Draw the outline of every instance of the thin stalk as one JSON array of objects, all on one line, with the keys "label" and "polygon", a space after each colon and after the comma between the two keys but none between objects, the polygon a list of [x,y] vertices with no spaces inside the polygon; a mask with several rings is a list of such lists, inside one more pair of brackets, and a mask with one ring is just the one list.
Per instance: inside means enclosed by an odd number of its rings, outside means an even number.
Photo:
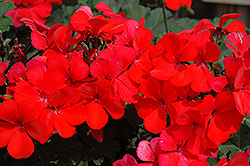
[{"label": "thin stalk", "polygon": [[166,31],[166,34],[168,32],[168,28],[167,19],[165,8],[165,2],[164,4],[163,0],[162,1],[162,10],[164,18],[165,27]]},{"label": "thin stalk", "polygon": [[33,55],[27,60],[25,60],[27,61],[23,63],[25,64],[31,60],[35,57],[43,52],[44,51],[39,50],[41,51],[39,51]]}]

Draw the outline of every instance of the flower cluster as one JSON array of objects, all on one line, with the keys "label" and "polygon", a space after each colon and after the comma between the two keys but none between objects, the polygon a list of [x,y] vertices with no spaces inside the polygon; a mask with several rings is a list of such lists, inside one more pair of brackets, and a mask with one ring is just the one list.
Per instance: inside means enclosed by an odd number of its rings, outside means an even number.
[{"label": "flower cluster", "polygon": [[[193,29],[181,31],[177,34],[173,33],[166,33],[155,45],[151,43],[153,35],[150,29],[144,27],[145,22],[143,18],[138,21],[126,17],[124,13],[114,13],[105,2],[101,2],[95,8],[104,14],[94,16],[91,9],[86,6],[80,7],[71,17],[68,25],[54,24],[51,28],[44,25],[45,18],[49,16],[51,9],[49,1],[42,0],[34,1],[23,0],[22,2],[15,1],[15,6],[23,5],[28,8],[19,7],[10,12],[19,27],[19,20],[32,30],[31,35],[32,45],[42,53],[40,55],[27,62],[27,58],[16,63],[7,71],[9,63],[0,63],[0,86],[8,83],[6,95],[1,97],[6,100],[0,104],[0,130],[1,142],[0,147],[6,146],[10,155],[16,158],[27,158],[34,152],[34,146],[30,137],[44,144],[55,131],[63,138],[68,138],[74,135],[76,131],[76,126],[86,122],[91,131],[100,130],[107,124],[109,118],[118,119],[122,118],[125,112],[124,108],[125,104],[134,104],[138,114],[142,118],[146,130],[152,133],[160,135],[149,142],[145,140],[140,142],[137,149],[137,155],[144,163],[139,164],[131,155],[125,155],[123,159],[116,161],[114,165],[166,165],[208,165],[206,158],[216,156],[218,146],[229,139],[230,135],[237,132],[243,120],[245,114],[250,115],[250,42],[243,23],[234,19],[227,27],[223,26],[227,21],[240,17],[240,13],[226,14],[221,17],[218,26],[213,25],[209,20],[203,18]],[[233,51],[233,56],[221,57],[218,40],[225,37],[229,40],[225,45]],[[182,5],[190,6],[192,1],[181,1],[176,4],[171,3],[176,1],[166,1],[167,5],[175,6],[174,11]],[[223,159],[219,164],[231,164],[235,158],[247,158],[243,151],[229,161]],[[215,63],[222,57],[225,71],[220,69]],[[37,5],[47,5],[42,13]]]}]

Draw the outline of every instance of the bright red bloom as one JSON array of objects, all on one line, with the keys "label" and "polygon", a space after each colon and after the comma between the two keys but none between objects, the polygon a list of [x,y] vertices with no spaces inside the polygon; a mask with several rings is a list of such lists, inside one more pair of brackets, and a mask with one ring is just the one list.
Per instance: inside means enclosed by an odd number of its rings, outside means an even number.
[{"label": "bright red bloom", "polygon": [[128,67],[134,60],[136,56],[136,52],[133,48],[124,46],[120,46],[117,50],[113,51],[106,49],[99,53],[99,55],[95,61],[91,64],[90,69],[91,74],[96,77],[100,79],[100,78],[104,78],[110,81],[111,81],[115,91],[119,96],[122,100],[128,103],[135,103],[139,100],[138,87],[127,75],[127,71],[126,71]]},{"label": "bright red bloom", "polygon": [[189,140],[188,141],[186,145],[187,150],[191,153],[195,155],[199,155],[204,153],[206,149],[205,143],[203,142],[203,138],[202,138],[205,131],[206,125],[205,116],[201,115],[198,111],[188,111],[178,116],[175,121],[177,125],[183,125],[186,127],[183,129],[188,131],[191,133],[191,137],[187,139]]},{"label": "bright red bloom", "polygon": [[153,66],[155,67],[151,72],[150,74],[154,77],[160,80],[170,80],[171,84],[177,87],[183,86],[187,86],[189,84],[193,81],[195,77],[194,72],[187,67],[181,62],[186,62],[193,61],[196,57],[198,53],[197,47],[193,41],[189,42],[185,41],[187,40],[182,39],[177,35],[173,33],[167,33],[160,39],[158,43],[154,49],[156,53],[153,58]]},{"label": "bright red bloom", "polygon": [[134,104],[138,112],[138,114],[143,120],[144,118],[144,125],[146,129],[150,132],[155,133],[155,134],[161,132],[166,126],[167,125],[166,112],[172,116],[173,108],[171,102],[173,102],[177,97],[177,92],[174,86],[169,83],[171,82],[167,81],[159,81],[152,77],[149,77],[147,81],[142,83],[139,88],[140,92],[144,95],[144,97],[140,99],[138,103]]},{"label": "bright red bloom", "polygon": [[187,141],[190,136],[190,133],[185,130],[181,129],[184,127],[180,126],[173,126],[171,127],[166,128],[161,132],[160,139],[160,145],[161,149],[165,151],[167,153],[161,153],[159,156],[158,162],[159,166],[183,166],[187,165],[187,161],[188,163],[186,156],[188,153],[185,148],[185,145]]},{"label": "bright red bloom", "polygon": [[44,0],[35,0],[37,1],[31,0],[22,0],[22,5],[26,6],[24,7],[19,7],[8,12],[6,15],[9,16],[13,18],[13,24],[16,28],[24,24],[19,20],[22,18],[27,18],[31,20],[36,20],[41,23],[45,23],[45,18],[49,17],[52,10],[52,7],[50,3]]},{"label": "bright red bloom", "polygon": [[153,33],[149,29],[145,29],[141,27],[140,27],[136,29],[136,32],[133,41],[133,46],[138,53],[136,58],[132,65],[130,67],[128,71],[128,76],[134,81],[139,84],[146,80],[149,74],[152,67],[152,65],[151,60],[149,55],[151,50],[153,47],[153,45],[150,45],[151,41],[153,37]]},{"label": "bright red bloom", "polygon": [[186,5],[188,9],[189,7],[190,9],[193,0],[164,0],[168,8],[172,10],[176,10],[180,9],[181,5],[183,6]]},{"label": "bright red bloom", "polygon": [[23,102],[19,104],[13,100],[9,99],[0,104],[0,119],[4,121],[0,121],[0,147],[3,147],[7,145],[7,149],[9,154],[13,157],[18,159],[23,158],[28,158],[34,151],[34,145],[30,136],[41,143],[45,143],[49,139],[49,135],[47,126],[40,120],[35,118],[35,109],[28,104]]},{"label": "bright red bloom", "polygon": [[72,86],[76,85],[77,87],[77,83],[81,84],[83,81],[83,80],[87,78],[89,73],[89,67],[84,61],[81,57],[80,57],[74,52],[72,53],[67,55],[67,59],[63,54],[59,54],[48,60],[48,68],[51,69],[56,70],[60,72],[64,75],[66,79],[66,84],[67,82],[68,86]]},{"label": "bright red bloom", "polygon": [[43,109],[40,118],[48,127],[50,133],[55,133],[55,129],[61,137],[66,138],[73,136],[76,130],[75,126],[81,124],[87,119],[87,115],[84,107],[81,103],[77,103],[80,98],[80,92],[72,88],[63,88],[65,89],[60,89],[51,93],[48,98],[47,101],[50,108]]},{"label": "bright red bloom", "polygon": [[37,110],[39,110],[47,107],[47,101],[49,94],[65,85],[65,78],[60,72],[53,70],[49,70],[45,71],[44,67],[38,66],[28,71],[26,74],[28,82],[26,81],[22,81],[17,84],[15,88],[15,90],[14,97],[16,101],[21,102],[26,102],[37,106]]},{"label": "bright red bloom", "polygon": [[114,99],[114,91],[111,84],[108,80],[104,79],[101,79],[95,82],[83,84],[79,89],[79,90],[81,94],[82,102],[85,106],[86,104],[86,109],[88,113],[88,117],[86,121],[89,126],[93,129],[99,130],[100,129],[104,127],[108,121],[108,116],[107,111],[111,117],[115,119],[119,119],[123,116],[125,111],[121,103]]},{"label": "bright red bloom", "polygon": [[218,162],[216,166],[249,166],[248,158],[247,154],[244,153],[244,152],[240,152],[236,154],[237,155],[232,156],[230,160],[228,162],[227,158],[223,158]]},{"label": "bright red bloom", "polygon": [[219,60],[220,56],[220,50],[218,46],[209,40],[210,32],[208,31],[203,31],[196,34],[191,35],[188,40],[195,42],[196,45],[198,50],[198,54],[194,60],[193,60],[195,63],[188,66],[190,70],[194,71],[195,75],[194,81],[191,83],[191,87],[194,91],[199,92],[208,92],[212,89],[209,85],[208,80],[213,77],[213,76],[206,66],[207,61],[208,62],[216,62]]},{"label": "bright red bloom", "polygon": [[229,13],[231,14],[226,14],[222,15],[219,21],[218,27],[215,27],[213,24],[210,28],[210,30],[212,34],[212,36],[217,36],[216,43],[216,44],[218,43],[218,39],[223,37],[224,36],[228,35],[230,32],[239,31],[245,32],[246,30],[245,26],[241,21],[237,20],[232,21],[230,24],[225,27],[223,27],[225,23],[229,20],[238,18],[242,16],[242,14],[234,13]]},{"label": "bright red bloom", "polygon": [[160,147],[159,141],[159,137],[154,137],[150,142],[145,140],[139,142],[136,152],[139,159],[143,161],[146,161],[145,164],[151,164],[153,166],[157,166],[158,160],[159,155],[164,152]]},{"label": "bright red bloom", "polygon": [[110,40],[111,38],[110,34],[117,34],[121,33],[124,29],[125,27],[125,23],[122,21],[117,21],[112,19],[106,18],[105,17],[100,15],[92,18],[89,18],[89,15],[84,11],[80,10],[75,13],[72,16],[70,20],[69,25],[75,31],[81,33],[84,38],[87,42],[90,42],[86,40],[91,40],[93,39],[94,41],[100,37],[101,37],[107,40]]},{"label": "bright red bloom", "polygon": [[243,117],[235,108],[236,106],[235,101],[232,94],[228,92],[224,91],[215,96],[215,100],[212,95],[208,95],[204,98],[203,102],[200,106],[200,113],[204,115],[209,117],[207,123],[207,128],[206,135],[208,140],[206,146],[210,148],[215,148],[219,146],[223,142],[227,141],[231,134],[235,133],[238,130],[241,123],[243,119]]}]

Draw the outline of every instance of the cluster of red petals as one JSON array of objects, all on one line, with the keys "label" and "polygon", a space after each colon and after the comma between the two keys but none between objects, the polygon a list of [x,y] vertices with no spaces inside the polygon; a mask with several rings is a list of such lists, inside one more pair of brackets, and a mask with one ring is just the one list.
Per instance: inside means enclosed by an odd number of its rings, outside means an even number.
[{"label": "cluster of red petals", "polygon": [[61,4],[63,2],[59,0],[55,1],[52,0],[52,2],[51,1],[41,0],[10,0],[13,1],[16,8],[8,12],[6,15],[12,17],[13,21],[13,25],[16,27],[19,27],[24,24],[23,23],[22,18],[26,18],[31,20],[35,20],[41,23],[45,23],[46,20],[45,19],[50,16],[52,9],[51,2]]},{"label": "cluster of red petals", "polygon": [[[14,100],[7,100],[0,105],[0,116],[3,133],[8,132],[7,136],[1,137],[6,141],[1,146],[8,146],[9,151],[16,158],[28,157],[33,151],[33,147],[30,141],[29,153],[24,153],[23,144],[18,144],[20,150],[15,153],[10,150],[15,146],[12,140],[22,140],[21,136],[25,135],[25,139],[29,139],[28,134],[42,143],[46,141],[45,132],[52,135],[56,130],[61,137],[68,138],[75,134],[76,126],[86,122],[90,128],[91,134],[101,143],[103,139],[103,127],[108,123],[109,118],[118,119],[122,118],[125,112],[124,105],[134,103],[139,116],[143,119],[146,130],[155,134],[161,133],[159,138],[155,138],[150,141],[142,141],[137,148],[137,155],[144,163],[138,165],[164,166],[199,165],[209,165],[205,160],[209,157],[214,157],[220,144],[227,141],[231,134],[237,132],[245,114],[250,115],[250,69],[249,38],[240,21],[234,21],[228,26],[223,28],[226,21],[239,17],[239,14],[228,14],[221,17],[219,27],[215,27],[209,20],[202,20],[192,29],[183,31],[177,34],[167,32],[156,45],[151,44],[153,36],[152,32],[144,27],[145,19],[138,21],[126,18],[125,13],[114,13],[104,2],[97,4],[97,9],[103,12],[106,17],[99,15],[94,17],[90,7],[83,6],[71,16],[68,27],[62,24],[56,24],[51,27],[45,26],[42,19],[48,16],[48,10],[37,12],[43,5],[45,9],[49,9],[47,1],[21,1],[29,9],[19,8],[14,10],[23,10],[24,15],[29,13],[29,17],[22,17],[22,21],[32,30],[31,37],[33,46],[42,51],[41,56],[36,57],[25,66],[22,62],[15,63],[6,75],[7,64],[0,62],[0,85],[4,85],[7,76],[9,83],[7,94],[13,96]],[[224,57],[225,73],[216,71],[216,63],[220,58],[220,50],[217,44],[217,39],[224,35],[231,42],[226,44],[233,52],[233,56]],[[131,155],[125,155],[123,159],[116,161],[113,165],[134,165],[138,163]],[[167,1],[165,2],[175,10],[181,5],[190,6],[192,1]],[[24,114],[29,114],[23,108],[23,102],[35,109],[28,117],[32,115],[31,119],[22,119]],[[18,122],[5,117],[17,109],[21,113],[17,115]],[[11,108],[9,112],[6,105],[11,102],[19,104],[21,108]],[[44,126],[37,129],[32,128],[33,123]],[[37,134],[38,129],[42,131],[44,138]],[[14,130],[22,133],[13,136]],[[215,41],[213,36],[218,36]]]},{"label": "cluster of red petals", "polygon": [[[242,16],[238,14],[226,14],[221,17],[219,27],[216,28],[210,21],[205,19],[200,21],[193,29],[183,31],[177,34],[171,33],[167,33],[160,39],[156,45],[150,46],[138,58],[143,62],[140,69],[132,67],[137,63],[136,59],[129,70],[129,73],[136,72],[143,70],[138,79],[134,79],[133,74],[131,76],[135,82],[139,84],[139,92],[143,95],[135,105],[139,115],[144,121],[144,125],[147,130],[153,133],[161,133],[160,138],[154,138],[149,142],[144,140],[139,143],[137,150],[137,157],[144,162],[137,165],[149,165],[151,166],[160,165],[164,166],[169,165],[173,166],[188,165],[199,165],[208,166],[206,159],[209,157],[216,157],[217,151],[220,144],[227,141],[232,133],[237,132],[243,120],[243,116],[246,114],[250,115],[249,110],[250,106],[249,98],[250,72],[249,68],[250,64],[249,43],[249,37],[246,33],[244,24],[239,21],[233,21],[227,27],[223,27],[226,21]],[[224,58],[225,74],[218,72],[215,64],[220,58],[220,50],[217,44],[219,38],[227,35],[229,42],[225,44],[233,51],[233,55]],[[229,161],[223,159],[219,164],[226,164],[237,163],[239,166],[241,162],[234,157]],[[167,123],[167,117],[170,117],[170,124]],[[246,159],[241,163],[248,164]],[[216,36],[216,41],[212,38]]]}]

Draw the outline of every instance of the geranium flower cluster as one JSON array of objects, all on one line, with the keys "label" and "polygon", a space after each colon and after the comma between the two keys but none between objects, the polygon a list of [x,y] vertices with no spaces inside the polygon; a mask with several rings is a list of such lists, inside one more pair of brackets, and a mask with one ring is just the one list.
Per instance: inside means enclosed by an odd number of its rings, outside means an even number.
[{"label": "geranium flower cluster", "polygon": [[[209,20],[203,18],[193,29],[182,31],[178,34],[172,33],[166,33],[155,45],[151,44],[153,35],[150,29],[144,28],[145,21],[142,17],[139,21],[127,18],[123,12],[115,13],[103,1],[95,7],[104,14],[95,17],[88,6],[81,6],[71,17],[68,25],[56,24],[51,27],[44,26],[43,21],[33,18],[22,16],[23,22],[32,30],[31,35],[32,45],[43,53],[25,64],[21,62],[15,63],[7,73],[8,63],[0,63],[0,86],[8,82],[7,94],[1,97],[7,100],[0,104],[0,136],[1,141],[0,147],[6,146],[10,155],[16,158],[27,158],[34,152],[34,146],[30,136],[41,143],[46,142],[55,131],[63,138],[68,138],[74,135],[76,126],[86,122],[92,130],[101,130],[107,123],[109,118],[120,119],[125,114],[124,105],[129,104],[134,104],[139,116],[143,119],[146,130],[155,134],[160,133],[160,137],[154,138],[149,142],[145,140],[140,142],[137,149],[137,155],[144,163],[138,165],[208,165],[206,158],[216,156],[218,146],[229,139],[230,135],[237,132],[245,114],[250,115],[250,70],[249,37],[246,33],[244,24],[239,21],[232,21],[228,26],[223,27],[227,21],[242,16],[237,13],[222,15],[218,26],[213,25]],[[216,63],[220,58],[220,50],[217,44],[219,39],[224,37],[228,38],[227,47],[233,51],[233,55],[225,57],[223,61],[226,70],[222,72]],[[113,165],[130,165],[137,164],[137,161],[127,154],[123,159],[130,162],[118,161]]]},{"label": "geranium flower cluster", "polygon": [[6,16],[8,16],[12,17],[13,21],[13,26],[18,27],[22,26],[25,19],[28,19],[40,22],[40,23],[44,24],[46,20],[45,19],[50,16],[52,9],[51,3],[53,3],[62,4],[62,0],[11,0],[17,8],[13,9],[6,14]]}]

